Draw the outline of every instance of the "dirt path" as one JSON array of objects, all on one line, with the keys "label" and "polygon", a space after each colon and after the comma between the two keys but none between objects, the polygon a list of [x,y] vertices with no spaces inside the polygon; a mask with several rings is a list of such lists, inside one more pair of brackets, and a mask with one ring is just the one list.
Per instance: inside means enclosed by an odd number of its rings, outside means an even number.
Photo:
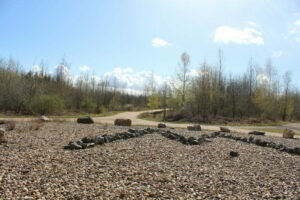
[{"label": "dirt path", "polygon": [[[148,112],[159,111],[157,110],[148,111],[150,110],[146,111],[130,112],[123,112],[115,115],[103,117],[93,117],[93,118],[96,123],[109,124],[114,124],[114,120],[120,118],[132,119],[132,125],[154,126],[156,127],[159,122],[152,121],[140,119],[138,117],[141,113]],[[249,127],[235,127],[227,126],[233,131],[242,133],[246,133],[246,134],[256,128],[268,128],[281,128],[279,129],[289,128],[294,130],[299,133],[300,129],[300,123],[292,123],[294,124],[283,125],[285,126],[263,127],[257,127],[253,126]],[[164,123],[168,126],[166,127],[178,128],[182,128],[186,129],[188,125],[192,125],[192,123]],[[215,131],[219,131],[220,130],[218,125],[201,125],[202,129],[207,130]],[[13,118],[10,120],[19,121],[29,121],[34,119],[32,118]],[[266,131],[266,135],[282,137],[282,133],[268,132],[267,133]],[[76,118],[68,118],[64,120],[75,122]],[[295,137],[300,138],[300,134]]]},{"label": "dirt path", "polygon": [[[140,111],[138,112],[126,112],[120,113],[116,115],[104,117],[94,118],[95,122],[111,124],[113,124],[115,119],[122,118],[124,118],[131,119],[133,125],[155,126],[160,122],[158,122],[140,119],[138,117],[141,113],[148,112],[152,112],[150,111]],[[193,124],[189,123],[177,123],[179,124],[173,123],[164,123],[168,126],[166,127],[179,128],[188,128],[186,127]],[[250,131],[254,131],[251,129],[251,130],[246,127],[234,127],[228,126],[231,130],[236,132],[245,133],[247,134]],[[201,125],[202,129],[207,130],[218,131],[220,130],[218,125]],[[283,135],[280,133],[270,132],[266,132],[267,135],[280,137]],[[293,126],[287,126],[290,128],[297,126],[297,125],[293,124]],[[285,128],[287,127],[281,127],[283,128],[281,129]],[[263,128],[261,127],[257,127],[258,128]],[[298,124],[299,128],[300,124]],[[251,127],[251,128],[255,128],[255,127]]]}]

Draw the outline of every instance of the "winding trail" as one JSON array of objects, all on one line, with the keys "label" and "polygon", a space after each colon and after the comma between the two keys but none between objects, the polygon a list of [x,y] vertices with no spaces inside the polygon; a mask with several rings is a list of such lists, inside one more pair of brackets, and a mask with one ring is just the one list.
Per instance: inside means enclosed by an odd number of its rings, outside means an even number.
[{"label": "winding trail", "polygon": [[[125,112],[110,116],[93,118],[95,122],[107,124],[113,124],[115,119],[122,118],[131,119],[132,121],[132,125],[156,126],[160,122],[158,122],[141,119],[138,118],[139,115],[145,112],[149,112],[158,111],[160,110],[153,110],[151,111],[147,111],[129,112]],[[248,132],[253,131],[253,128],[279,128],[283,130],[284,128],[288,128],[292,129],[298,133],[300,133],[300,123],[295,123],[286,125],[282,126],[278,126],[258,127],[253,126],[249,127],[244,127],[228,126],[232,131],[237,132],[243,133],[247,134]],[[186,129],[188,125],[189,126],[193,124],[191,123],[170,123],[166,122],[167,127],[178,128],[182,128]],[[202,129],[207,130],[215,131],[219,131],[220,130],[220,126],[216,125],[201,125]],[[267,131],[265,135],[282,137],[282,133],[278,133],[269,131],[270,132]],[[297,138],[300,138],[300,135],[296,135]],[[247,129],[247,128],[251,128],[252,129]]]}]

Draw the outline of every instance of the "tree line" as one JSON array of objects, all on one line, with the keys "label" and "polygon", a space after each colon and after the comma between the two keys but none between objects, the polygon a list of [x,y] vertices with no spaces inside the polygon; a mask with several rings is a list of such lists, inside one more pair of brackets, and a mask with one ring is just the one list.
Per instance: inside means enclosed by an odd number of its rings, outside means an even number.
[{"label": "tree line", "polygon": [[[253,59],[250,59],[246,72],[240,75],[235,75],[224,73],[224,59],[223,52],[219,50],[217,58],[219,64],[213,65],[209,64],[205,61],[201,63],[197,72],[191,75],[190,70],[190,56],[186,53],[181,53],[179,65],[179,71],[173,79],[160,88],[152,88],[148,98],[148,106],[152,108],[165,108],[163,118],[167,120],[187,120],[197,122],[211,122],[215,120],[223,121],[227,121],[248,119],[254,122],[264,120],[300,120],[300,94],[298,88],[293,86],[291,78],[291,73],[287,72],[282,75],[278,73],[271,60],[268,60],[264,66],[260,67],[254,63]],[[170,109],[166,113],[166,108]]]},{"label": "tree line", "polygon": [[142,108],[146,105],[147,98],[143,95],[133,95],[119,89],[116,85],[112,85],[106,80],[97,80],[87,75],[83,75],[74,82],[70,78],[67,72],[70,65],[63,58],[58,65],[54,74],[50,75],[46,70],[45,64],[41,61],[39,71],[34,72],[30,71],[23,71],[21,64],[12,58],[6,59],[0,57],[0,110],[2,113],[21,114],[54,114],[77,113],[100,113],[108,111],[124,110]]}]

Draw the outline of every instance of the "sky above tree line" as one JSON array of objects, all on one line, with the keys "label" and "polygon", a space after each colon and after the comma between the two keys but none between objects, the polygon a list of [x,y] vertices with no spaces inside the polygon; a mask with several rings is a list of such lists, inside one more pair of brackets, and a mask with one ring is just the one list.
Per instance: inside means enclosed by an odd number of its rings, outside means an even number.
[{"label": "sky above tree line", "polygon": [[84,73],[88,73],[95,77],[105,77],[117,79],[127,87],[133,89],[141,89],[141,85],[153,72],[158,82],[168,79],[177,69],[180,54],[185,51],[191,56],[190,68],[193,72],[200,69],[200,64],[204,61],[213,65],[217,65],[217,53],[220,48],[224,54],[224,69],[227,73],[238,74],[245,72],[251,57],[257,65],[263,67],[267,60],[271,59],[273,64],[280,74],[291,70],[294,86],[300,86],[300,64],[299,60],[300,50],[300,0],[213,0],[208,1],[194,0],[100,0],[62,0],[0,0],[0,56],[5,58],[12,57],[20,62],[25,70],[38,71],[41,59],[45,62],[49,73],[53,72],[63,56],[71,64],[70,71],[74,79]]}]

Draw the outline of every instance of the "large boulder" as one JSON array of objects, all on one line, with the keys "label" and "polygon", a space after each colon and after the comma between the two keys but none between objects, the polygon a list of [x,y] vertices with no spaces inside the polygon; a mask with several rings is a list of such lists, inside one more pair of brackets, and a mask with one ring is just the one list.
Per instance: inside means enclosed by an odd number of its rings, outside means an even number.
[{"label": "large boulder", "polygon": [[2,143],[6,143],[7,141],[6,137],[5,136],[5,129],[1,128],[0,129],[0,145]]},{"label": "large boulder", "polygon": [[77,123],[90,124],[94,123],[93,119],[89,116],[85,116],[87,117],[81,117],[77,119]]},{"label": "large boulder", "polygon": [[290,129],[285,129],[283,133],[283,138],[287,138],[291,139],[294,138],[295,132]]},{"label": "large boulder", "polygon": [[265,132],[257,131],[252,131],[247,134],[253,135],[257,135],[264,136],[265,134]]},{"label": "large boulder", "polygon": [[166,124],[160,123],[158,124],[158,128],[166,128],[167,127]]},{"label": "large boulder", "polygon": [[121,126],[131,126],[131,122],[132,123],[130,119],[117,119],[114,121],[114,125]]},{"label": "large boulder", "polygon": [[4,120],[0,120],[0,125],[5,124],[6,121]]},{"label": "large boulder", "polygon": [[220,127],[220,131],[223,132],[228,132],[229,134],[230,130],[230,129],[226,127]]},{"label": "large boulder", "polygon": [[199,125],[194,125],[192,126],[187,126],[187,129],[190,131],[201,131],[201,126]]}]

